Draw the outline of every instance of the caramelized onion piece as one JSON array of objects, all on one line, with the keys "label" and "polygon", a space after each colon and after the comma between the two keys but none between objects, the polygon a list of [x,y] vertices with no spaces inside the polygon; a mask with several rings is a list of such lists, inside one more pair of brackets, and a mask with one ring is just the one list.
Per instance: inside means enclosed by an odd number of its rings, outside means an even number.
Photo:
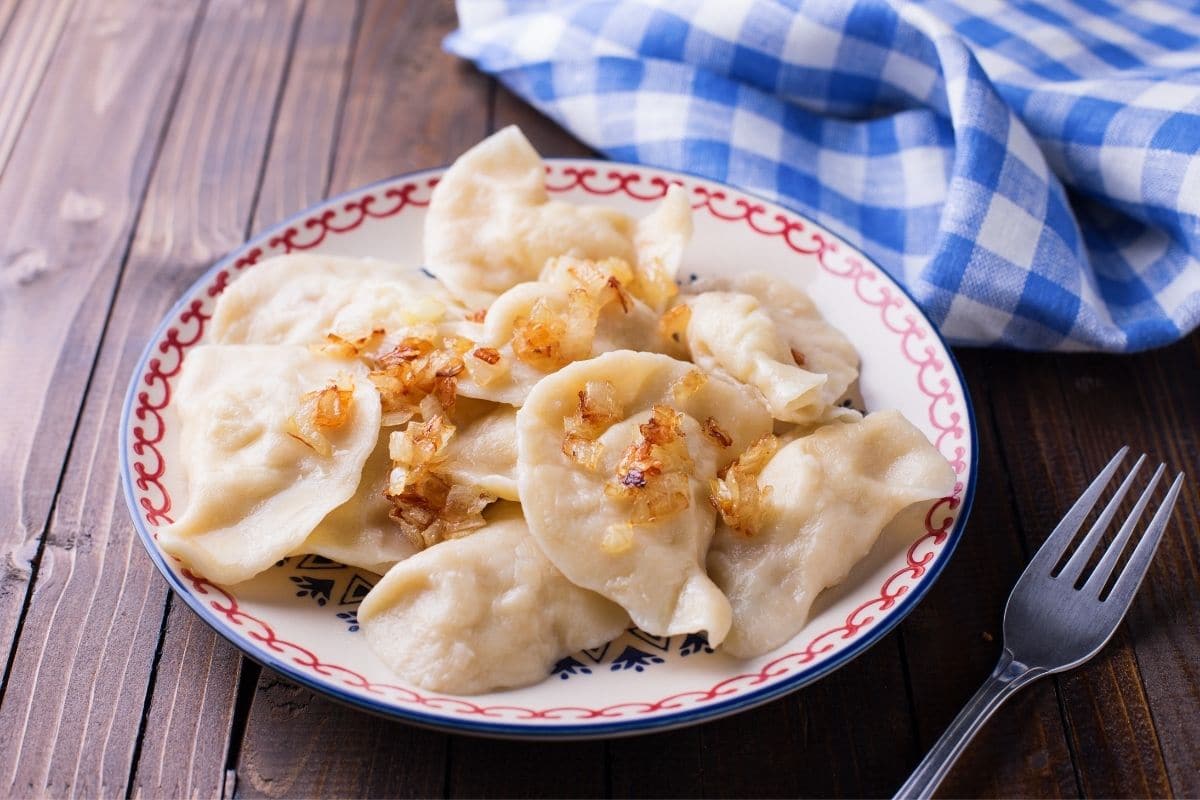
[{"label": "caramelized onion piece", "polygon": [[354,388],[353,379],[347,376],[340,376],[324,388],[301,395],[298,411],[286,421],[286,432],[326,458],[332,454],[332,446],[324,434],[324,430],[340,427],[350,420]]},{"label": "caramelized onion piece", "polygon": [[338,358],[356,358],[375,345],[387,332],[382,328],[375,328],[367,335],[357,338],[349,339],[333,332],[326,333],[325,342],[311,347],[312,350],[318,353]]},{"label": "caramelized onion piece", "polygon": [[514,354],[518,359],[546,372],[551,372],[571,361],[563,357],[562,344],[566,334],[566,319],[554,312],[544,300],[538,300],[533,306],[528,317],[519,318],[514,325],[512,343]]},{"label": "caramelized onion piece", "polygon": [[[425,397],[434,396],[443,412],[451,414],[455,404],[458,377],[466,368],[461,354],[471,347],[471,342],[461,337],[443,338],[441,348],[436,344],[433,337],[409,336],[403,339],[392,350],[376,359],[370,378],[380,393],[384,418],[387,424],[399,424],[415,415]],[[425,419],[430,419],[430,414],[424,414]]]},{"label": "caramelized onion piece", "polygon": [[490,365],[495,365],[500,361],[501,355],[499,351],[493,348],[487,347],[482,347],[474,350],[472,354],[474,358],[476,358]]},{"label": "caramelized onion piece", "polygon": [[731,446],[733,442],[732,438],[720,427],[715,418],[709,416],[704,422],[702,426],[704,433],[716,443],[723,448],[727,448]]},{"label": "caramelized onion piece", "polygon": [[682,405],[699,391],[708,382],[708,375],[698,369],[691,369],[671,384],[670,393],[674,402]]},{"label": "caramelized onion piece", "polygon": [[389,454],[394,464],[384,495],[392,505],[389,515],[415,547],[422,549],[447,539],[460,537],[485,525],[481,512],[496,497],[469,487],[457,484],[436,470],[443,457],[443,452],[455,429],[442,415],[435,415],[423,423],[410,422],[404,431],[393,432],[389,440]]},{"label": "caramelized onion piece", "polygon": [[751,537],[759,530],[765,521],[771,490],[771,486],[759,486],[757,476],[779,447],[779,440],[773,435],[767,434],[756,442],[736,460],[731,463],[719,477],[710,481],[710,501],[730,529],[741,536]]},{"label": "caramelized onion piece", "polygon": [[633,301],[626,287],[635,281],[634,269],[623,259],[613,257],[598,261],[594,261],[566,256],[549,259],[542,272],[541,279],[569,290],[583,289],[598,311],[611,302],[617,302],[626,314],[632,309]]},{"label": "caramelized onion piece", "polygon": [[596,469],[604,448],[596,439],[621,418],[623,411],[616,399],[615,388],[610,381],[589,381],[578,393],[577,411],[572,415],[564,418],[565,434],[561,451],[578,464],[590,470]]},{"label": "caramelized onion piece", "polygon": [[692,316],[691,308],[685,304],[680,304],[666,311],[660,318],[658,328],[661,338],[682,345],[688,324]]},{"label": "caramelized onion piece", "polygon": [[650,419],[639,426],[639,437],[625,449],[615,471],[615,479],[606,485],[605,493],[610,497],[632,502],[630,523],[635,525],[651,522],[677,513],[689,507],[689,475],[695,468],[687,450],[682,422],[683,415],[667,405],[654,405]]},{"label": "caramelized onion piece", "polygon": [[398,494],[404,489],[408,476],[418,471],[432,469],[439,461],[442,453],[455,431],[455,426],[451,424],[440,414],[422,423],[410,422],[403,431],[395,431],[389,437],[389,455],[394,465],[389,481],[389,491]]}]

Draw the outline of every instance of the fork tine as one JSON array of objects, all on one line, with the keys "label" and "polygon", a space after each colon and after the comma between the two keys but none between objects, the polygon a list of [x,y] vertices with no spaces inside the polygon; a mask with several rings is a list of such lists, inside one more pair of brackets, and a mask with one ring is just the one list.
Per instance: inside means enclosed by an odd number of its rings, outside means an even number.
[{"label": "fork tine", "polygon": [[1120,449],[1070,509],[1031,560],[1025,574],[1032,574],[1036,567],[1038,571],[1049,572],[1057,563],[1074,537],[1129,449],[1126,445]]},{"label": "fork tine", "polygon": [[1161,477],[1165,473],[1166,464],[1160,464],[1118,533],[1088,579],[1083,588],[1084,593],[1097,598],[1125,548]]},{"label": "fork tine", "polygon": [[1121,574],[1117,579],[1106,602],[1114,603],[1114,609],[1119,608],[1122,615],[1131,602],[1144,577],[1165,529],[1183,482],[1184,474],[1179,473],[1170,488],[1163,502],[1160,506]]},{"label": "fork tine", "polygon": [[1128,474],[1096,520],[1057,578],[1073,584],[1079,577],[1132,484],[1135,477],[1146,457],[1143,453],[1137,460]]}]

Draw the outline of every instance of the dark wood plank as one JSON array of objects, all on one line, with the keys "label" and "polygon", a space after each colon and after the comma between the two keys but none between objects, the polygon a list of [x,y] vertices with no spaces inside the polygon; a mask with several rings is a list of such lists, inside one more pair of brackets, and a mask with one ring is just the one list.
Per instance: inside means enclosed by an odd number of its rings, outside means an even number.
[{"label": "dark wood plank", "polygon": [[7,164],[24,122],[75,4],[76,0],[39,0],[35,2],[25,2],[18,7],[15,2],[0,3],[0,31],[5,31],[0,45],[0,74],[5,78],[0,84],[0,175]]},{"label": "dark wood plank", "polygon": [[[995,384],[1013,387],[994,408],[1028,551],[1039,547],[1064,512],[1123,441],[1139,445],[1134,418],[1142,413],[1127,371],[1137,359],[1107,357],[1108,367],[1100,372],[1090,363],[1096,358],[1006,354],[988,361]],[[1081,788],[1089,796],[1166,796],[1172,790],[1127,629],[1123,627],[1097,659],[1056,679],[1063,703]],[[1185,631],[1174,618],[1159,618],[1157,625],[1175,629],[1180,638],[1195,637],[1195,628]],[[1108,382],[1101,399],[1080,390],[1096,381]],[[1169,436],[1183,435],[1183,431],[1165,431]]]},{"label": "dark wood plank", "polygon": [[[1187,342],[1134,359],[1131,365],[1137,414],[1120,425],[1131,444],[1187,473],[1188,486],[1180,498],[1176,514],[1126,623],[1133,642],[1139,671],[1173,792],[1179,797],[1200,797],[1200,750],[1194,744],[1200,740],[1200,617],[1200,597],[1193,588],[1200,585],[1200,337],[1198,331]],[[1090,425],[1080,430],[1081,444],[1096,459],[1103,436]]]},{"label": "dark wood plank", "polygon": [[311,798],[336,797],[432,797],[443,793],[445,765],[443,735],[370,715],[315,694],[265,669],[259,682],[238,765],[236,797]]},{"label": "dark wood plank", "polygon": [[609,742],[610,794],[620,797],[887,797],[904,778],[916,753],[897,634],[893,633],[854,661],[814,685],[765,706],[696,727]]},{"label": "dark wood plank", "polygon": [[[0,773],[18,794],[111,796],[125,793],[150,681],[155,646],[163,620],[167,589],[136,539],[120,489],[112,445],[123,394],[141,349],[163,313],[200,271],[244,237],[299,2],[245,4],[227,0],[209,3],[193,49],[196,67],[188,71],[149,189],[107,328],[50,528],[0,716]],[[137,16],[145,18],[146,7],[138,2]],[[198,785],[210,784],[207,776],[197,776]]]},{"label": "dark wood plank", "polygon": [[[134,778],[134,794],[151,796],[213,796],[221,792],[243,660],[233,647],[199,620],[184,603],[172,602],[160,659],[155,675],[154,692],[146,713],[146,728]],[[338,106],[353,37],[356,7],[340,0],[308,0],[304,8],[292,55],[287,64],[286,81],[273,127],[268,157],[252,226],[259,229],[314,202],[323,195],[337,116],[330,111]]]},{"label": "dark wood plank", "polygon": [[[1161,795],[1170,790],[1183,797],[1200,793],[1200,754],[1194,746],[1200,735],[1200,598],[1193,589],[1200,580],[1199,504],[1194,476],[1189,490],[1182,493],[1175,521],[1165,539],[1131,612],[1129,623],[1095,661],[1061,677],[1085,791],[1093,795]],[[1082,356],[1054,366],[1062,403],[1051,408],[1071,420],[1076,458],[1090,476],[1124,443],[1177,470],[1195,470],[1200,458],[1200,363],[1188,342],[1164,350],[1132,357]]]},{"label": "dark wood plank", "polygon": [[[486,134],[488,113],[488,81],[440,51],[440,40],[454,25],[453,6],[448,3],[399,3],[379,1],[364,4],[353,54],[344,111],[337,133],[330,192],[339,192],[398,173],[448,162]],[[238,794],[242,796],[430,796],[444,792],[447,736],[396,723],[388,723],[316,696],[265,672],[251,705],[238,764]],[[306,135],[298,121],[295,135]],[[296,760],[295,753],[304,752],[303,764]]]},{"label": "dark wood plank", "polygon": [[[993,419],[993,404],[1027,389],[992,375],[995,358],[1013,359],[1014,355],[980,351],[958,352],[975,407],[980,439],[980,472],[974,506],[964,537],[942,576],[926,598],[902,625],[921,748],[912,765],[924,754],[994,667],[1001,649],[1001,623],[1007,596],[1024,566],[1024,553],[1009,484],[1009,470],[1000,452],[1000,441]],[[1054,684],[1046,680],[1025,690],[997,713],[964,753],[939,793],[945,797],[1071,797],[1078,792]],[[1015,440],[1005,439],[1006,447],[1022,448]]]},{"label": "dark wood plank", "polygon": [[887,797],[901,780],[916,749],[897,633],[893,633],[845,667],[795,694],[755,710],[710,723],[699,729],[704,748],[701,769],[703,795],[712,797]]},{"label": "dark wood plank", "polygon": [[0,657],[6,664],[38,558],[39,540],[45,530],[118,273],[178,79],[195,16],[196,0],[162,3],[149,12],[142,3],[90,1],[78,8],[63,36],[61,55],[50,67],[15,146],[13,159],[0,182],[0,213],[7,222],[0,252],[0,342],[0,385],[4,385],[7,412],[0,420],[0,438],[6,445],[0,475]]},{"label": "dark wood plank", "polygon": [[502,741],[461,736],[451,737],[448,759],[446,795],[450,797],[541,798],[586,798],[605,796],[605,775],[604,742],[598,741],[537,743]]}]

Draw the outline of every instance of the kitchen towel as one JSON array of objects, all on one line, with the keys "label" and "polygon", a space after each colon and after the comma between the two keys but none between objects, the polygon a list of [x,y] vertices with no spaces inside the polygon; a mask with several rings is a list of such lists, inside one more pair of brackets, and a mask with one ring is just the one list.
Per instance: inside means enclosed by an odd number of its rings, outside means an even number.
[{"label": "kitchen towel", "polygon": [[729,183],[812,217],[867,254],[906,287],[953,343],[1041,350],[1136,351],[1177,341],[1200,322],[1200,8],[1166,2],[969,0],[898,3],[865,0],[458,0],[459,29],[446,39],[447,50],[472,61],[589,145],[614,159],[676,169]]}]

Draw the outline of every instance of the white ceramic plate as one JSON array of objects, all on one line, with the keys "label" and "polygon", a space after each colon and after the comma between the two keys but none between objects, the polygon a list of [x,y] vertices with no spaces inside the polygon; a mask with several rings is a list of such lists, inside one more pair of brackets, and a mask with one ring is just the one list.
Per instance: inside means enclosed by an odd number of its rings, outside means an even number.
[{"label": "white ceramic plate", "polygon": [[183,485],[171,392],[188,349],[201,342],[216,299],[226,285],[266,256],[299,251],[378,257],[419,266],[424,212],[441,169],[409,174],[336,197],[259,236],[210,269],[162,321],[133,376],[122,415],[120,454],[126,497],[143,543],[169,583],[201,617],[253,659],[309,687],[366,709],[434,727],[511,737],[577,737],[630,734],[693,723],[757,705],[806,684],[843,665],[878,640],[914,607],[946,564],[963,530],[976,475],[976,441],[970,401],[951,353],[921,311],[886,274],[832,234],[784,209],[717,183],[681,174],[611,162],[553,159],[547,169],[547,186],[557,198],[583,204],[608,204],[639,216],[648,212],[673,181],[686,186],[695,209],[695,231],[682,278],[762,269],[807,289],[828,319],[852,339],[862,357],[861,391],[868,409],[898,408],[930,437],[960,476],[952,496],[910,513],[893,525],[842,585],[821,595],[809,624],[790,643],[759,659],[739,660],[709,649],[699,636],[655,637],[633,630],[606,646],[566,658],[537,686],[471,697],[443,696],[403,683],[376,659],[357,630],[356,605],[378,577],[313,556],[290,558],[250,582],[222,588],[188,572],[159,549],[154,535],[177,511]]}]

